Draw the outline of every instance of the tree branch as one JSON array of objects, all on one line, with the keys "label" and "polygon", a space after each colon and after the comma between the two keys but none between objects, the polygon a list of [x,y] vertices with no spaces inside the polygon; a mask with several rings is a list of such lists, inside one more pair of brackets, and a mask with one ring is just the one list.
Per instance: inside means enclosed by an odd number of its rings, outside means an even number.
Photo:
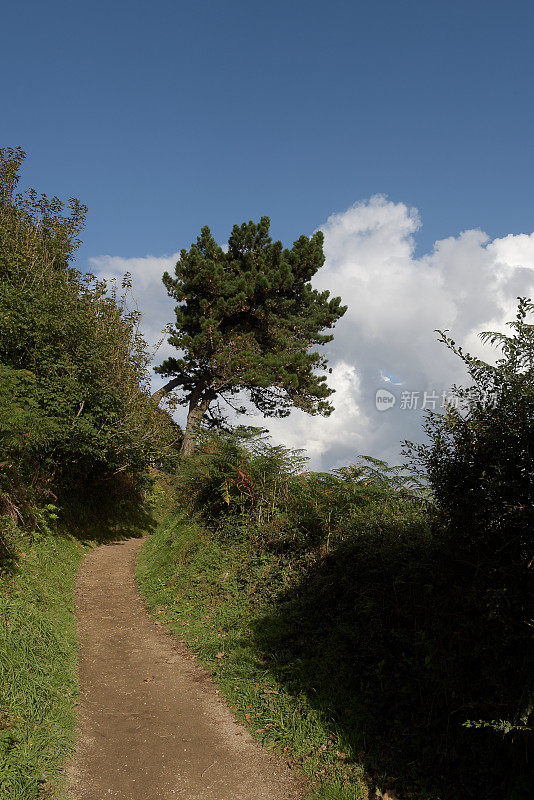
[{"label": "tree branch", "polygon": [[151,395],[152,400],[158,405],[163,397],[171,391],[177,386],[182,383],[182,377],[177,377],[179,378],[174,378],[158,390]]}]

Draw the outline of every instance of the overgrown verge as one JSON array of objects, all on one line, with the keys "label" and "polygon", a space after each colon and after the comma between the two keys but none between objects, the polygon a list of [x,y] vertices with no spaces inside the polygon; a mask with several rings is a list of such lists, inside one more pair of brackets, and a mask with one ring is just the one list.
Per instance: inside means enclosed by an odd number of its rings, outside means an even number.
[{"label": "overgrown verge", "polygon": [[343,800],[374,796],[376,790],[415,800],[513,800],[530,797],[531,771],[528,747],[528,721],[522,721],[531,652],[519,627],[516,602],[496,604],[496,573],[472,561],[416,487],[378,462],[353,466],[328,474],[302,473],[299,455],[271,445],[251,430],[227,435],[204,435],[193,460],[183,461],[178,484],[185,516],[172,517],[147,542],[140,556],[139,581],[150,608],[170,623],[215,675],[227,697],[258,739],[279,748],[309,774],[315,797]]},{"label": "overgrown verge", "polygon": [[365,797],[362,767],[356,763],[348,764],[334,725],[326,723],[320,710],[314,709],[304,694],[292,693],[283,678],[277,679],[255,640],[254,625],[260,623],[268,596],[274,596],[290,578],[293,570],[290,564],[280,565],[276,558],[251,552],[247,543],[226,546],[210,537],[195,524],[178,515],[170,518],[151,536],[141,551],[138,569],[138,579],[149,608],[167,622],[213,674],[232,708],[260,742],[268,748],[278,748],[289,762],[302,768],[316,790],[316,797],[352,800]]},{"label": "overgrown verge", "polygon": [[78,689],[76,675],[77,645],[74,615],[74,582],[77,569],[88,547],[70,535],[45,535],[32,544],[28,539],[15,532],[9,519],[3,518],[2,523],[13,557],[17,562],[0,580],[0,796],[14,800],[32,800],[42,797],[55,796],[63,762],[72,745],[76,718],[74,704]]},{"label": "overgrown verge", "polygon": [[[198,501],[204,509],[204,520],[197,524],[183,514],[172,516],[151,536],[141,551],[138,569],[139,584],[150,608],[171,625],[215,676],[232,707],[264,746],[278,748],[307,774],[315,797],[344,800],[368,797],[369,786],[385,789],[388,776],[379,764],[371,781],[364,747],[369,728],[362,725],[346,676],[353,662],[355,641],[350,619],[344,619],[334,601],[328,609],[319,591],[309,608],[300,608],[311,574],[326,569],[328,590],[338,577],[331,571],[332,560],[348,540],[365,535],[367,549],[383,535],[390,543],[402,533],[412,542],[402,545],[408,550],[427,540],[428,527],[421,501],[402,499],[399,482],[397,495],[385,488],[385,478],[373,467],[354,467],[337,474],[301,474],[302,458],[282,448],[270,446],[256,431],[242,431],[236,435],[219,438],[207,436],[194,461],[181,474],[190,509]],[[352,519],[352,532],[342,531],[341,519]],[[336,588],[341,595],[347,588],[347,577]],[[238,455],[239,468],[231,471]]]}]

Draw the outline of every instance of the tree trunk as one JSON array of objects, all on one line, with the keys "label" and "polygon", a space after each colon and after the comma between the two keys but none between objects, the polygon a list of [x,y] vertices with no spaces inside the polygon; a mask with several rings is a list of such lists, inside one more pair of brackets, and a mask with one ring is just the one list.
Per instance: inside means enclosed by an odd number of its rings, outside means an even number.
[{"label": "tree trunk", "polygon": [[[189,407],[186,426],[180,452],[185,456],[190,456],[194,452],[196,435],[202,419],[208,408],[211,401],[215,399],[217,395],[215,391],[209,387],[203,390],[204,384],[195,388],[190,395]],[[182,378],[173,378],[166,384],[157,391],[152,394],[152,400],[158,405],[163,396],[182,383]]]},{"label": "tree trunk", "polygon": [[186,427],[180,452],[184,456],[189,456],[193,454],[195,447],[196,437],[202,418],[207,410],[210,403],[216,396],[215,392],[208,390],[198,402],[193,394],[190,401]]}]

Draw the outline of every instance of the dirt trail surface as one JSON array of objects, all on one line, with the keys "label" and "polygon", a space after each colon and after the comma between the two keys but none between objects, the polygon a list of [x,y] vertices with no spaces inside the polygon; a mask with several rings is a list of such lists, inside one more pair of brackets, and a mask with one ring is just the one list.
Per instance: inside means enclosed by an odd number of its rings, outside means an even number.
[{"label": "dirt trail surface", "polygon": [[82,565],[77,584],[77,617],[80,646],[80,721],[76,754],[68,771],[68,796],[74,800],[105,800],[110,797],[125,800],[295,800],[301,796],[301,782],[292,776],[285,763],[261,748],[235,719],[217,692],[212,681],[174,636],[167,633],[150,618],[137,592],[134,576],[135,559],[142,540],[133,539],[98,547],[88,555]]}]

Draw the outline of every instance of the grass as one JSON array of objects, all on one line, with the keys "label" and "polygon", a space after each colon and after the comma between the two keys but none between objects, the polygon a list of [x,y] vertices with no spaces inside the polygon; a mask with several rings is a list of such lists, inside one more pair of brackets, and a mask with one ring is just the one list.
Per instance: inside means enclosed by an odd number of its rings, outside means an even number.
[{"label": "grass", "polygon": [[257,630],[272,602],[293,580],[295,565],[272,554],[251,550],[247,542],[224,544],[204,533],[200,527],[175,514],[161,525],[142,547],[138,564],[138,582],[150,610],[173,629],[212,673],[234,712],[265,747],[278,749],[288,761],[302,770],[309,780],[312,796],[324,800],[356,800],[367,797],[364,769],[357,756],[344,747],[342,735],[335,718],[326,705],[316,707],[305,692],[292,691],[282,673],[275,673],[271,659],[258,640]]},{"label": "grass", "polygon": [[62,765],[72,746],[76,721],[75,702],[78,691],[76,675],[77,653],[76,628],[74,614],[74,582],[77,569],[88,547],[70,536],[46,536],[18,553],[18,566],[0,581],[0,796],[14,800],[32,800],[36,798],[57,796],[60,791]]}]

